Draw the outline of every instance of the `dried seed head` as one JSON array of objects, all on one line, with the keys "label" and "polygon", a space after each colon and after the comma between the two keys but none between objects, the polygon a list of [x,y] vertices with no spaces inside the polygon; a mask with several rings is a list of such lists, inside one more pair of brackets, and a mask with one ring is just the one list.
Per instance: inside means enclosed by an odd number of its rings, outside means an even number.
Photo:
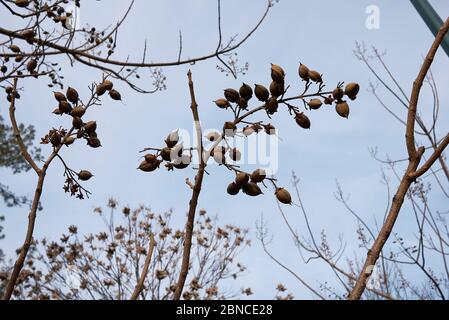
[{"label": "dried seed head", "polygon": [[206,136],[207,138],[210,142],[214,142],[221,138],[221,134],[217,132],[212,132],[210,133]]},{"label": "dried seed head", "polygon": [[155,163],[157,160],[157,156],[153,154],[148,154],[144,156],[146,162],[151,163]]},{"label": "dried seed head", "polygon": [[239,98],[239,99],[238,103],[237,103],[240,108],[246,110],[248,107],[248,101],[244,98]]},{"label": "dried seed head", "polygon": [[101,84],[107,91],[111,91],[113,88],[113,84],[112,82],[108,80],[104,80],[102,84]]},{"label": "dried seed head", "polygon": [[352,100],[355,100],[360,90],[360,88],[359,84],[355,83],[350,83],[346,86],[345,90],[345,94]]},{"label": "dried seed head", "polygon": [[237,129],[237,126],[232,122],[227,122],[224,124],[223,131],[226,137],[234,137],[236,133]]},{"label": "dried seed head", "polygon": [[77,90],[73,89],[75,88],[68,87],[66,94],[68,101],[72,102],[73,103],[77,103],[79,99],[79,95],[77,91]]},{"label": "dried seed head", "polygon": [[68,146],[72,145],[76,140],[76,137],[74,136],[70,136],[66,138],[64,142],[65,145]]},{"label": "dried seed head", "polygon": [[275,193],[276,197],[277,197],[278,201],[284,204],[292,204],[292,198],[290,194],[286,189],[282,188],[278,188]]},{"label": "dried seed head", "polygon": [[321,74],[317,71],[313,70],[310,70],[308,75],[311,80],[317,83],[321,83],[323,82]]},{"label": "dried seed head", "polygon": [[258,100],[264,102],[266,102],[269,98],[269,92],[267,88],[262,85],[257,85],[256,83],[255,88],[255,94]]},{"label": "dried seed head", "polygon": [[29,39],[34,38],[36,36],[36,32],[34,30],[30,29],[23,31],[21,34],[24,38]]},{"label": "dried seed head", "polygon": [[343,97],[345,93],[344,93],[343,89],[339,88],[335,88],[337,89],[334,89],[333,94],[334,99],[339,100],[341,100]]},{"label": "dried seed head", "polygon": [[159,168],[160,166],[161,161],[157,160],[153,162],[148,162],[145,160],[139,165],[138,170],[140,170],[144,172],[152,172]]},{"label": "dried seed head", "polygon": [[68,114],[71,113],[72,109],[72,107],[70,103],[66,101],[60,101],[58,107],[61,112],[64,113]]},{"label": "dried seed head", "polygon": [[233,196],[237,195],[240,191],[240,187],[234,182],[230,183],[227,189],[227,193],[232,196]]},{"label": "dried seed head", "polygon": [[270,124],[263,125],[265,132],[269,135],[276,135],[276,130],[275,126],[269,123]]},{"label": "dried seed head", "polygon": [[84,124],[81,118],[79,117],[73,117],[72,124],[72,125],[75,129],[79,129],[78,130],[82,128]]},{"label": "dried seed head", "polygon": [[99,96],[101,96],[105,94],[107,90],[106,89],[104,85],[102,84],[101,84],[97,86],[96,89],[96,94]]},{"label": "dried seed head", "polygon": [[253,94],[253,92],[252,88],[248,85],[244,83],[243,84],[239,91],[240,96],[248,101],[252,98]]},{"label": "dried seed head", "polygon": [[88,140],[88,146],[90,146],[92,148],[99,148],[103,145],[101,145],[101,141],[96,137],[90,137]]},{"label": "dried seed head", "polygon": [[230,104],[228,100],[224,99],[219,99],[213,102],[215,102],[215,103],[219,108],[226,109],[231,106],[230,105]]},{"label": "dried seed head", "polygon": [[90,180],[93,176],[94,175],[90,172],[86,170],[83,170],[78,173],[78,178],[82,181],[86,181]]},{"label": "dried seed head", "polygon": [[173,165],[176,169],[180,169],[181,170],[187,168],[191,163],[191,157],[188,155],[182,155],[182,156],[176,159],[173,163]]},{"label": "dried seed head", "polygon": [[309,101],[308,104],[310,108],[310,109],[315,110],[316,110],[320,109],[322,105],[322,101],[319,99],[313,99]]},{"label": "dried seed head", "polygon": [[172,149],[172,153],[171,158],[172,160],[182,156],[183,152],[184,152],[184,148],[183,144],[179,144]]},{"label": "dried seed head", "polygon": [[109,91],[109,94],[112,99],[117,101],[121,101],[122,100],[121,95],[117,90],[112,89],[112,90]]},{"label": "dried seed head", "polygon": [[160,153],[161,157],[164,161],[171,161],[171,155],[172,149],[168,147],[164,148],[163,148]]},{"label": "dried seed head", "polygon": [[80,117],[80,118],[85,114],[86,110],[83,106],[80,106],[73,108],[71,112],[71,115],[74,117]]},{"label": "dried seed head", "polygon": [[217,164],[225,164],[226,161],[225,156],[225,152],[221,152],[222,150],[222,148],[220,147],[218,147],[214,149],[212,154],[211,154]]},{"label": "dried seed head", "polygon": [[179,135],[178,130],[175,131],[169,134],[165,140],[167,147],[172,148],[178,144],[180,137],[179,139]]},{"label": "dried seed head", "polygon": [[282,83],[273,81],[270,85],[270,92],[273,97],[277,98],[283,95],[285,91],[285,86],[283,82]]},{"label": "dried seed head", "polygon": [[36,69],[38,64],[36,60],[35,59],[31,59],[27,64],[27,70],[30,72],[32,72]]},{"label": "dried seed head", "polygon": [[90,134],[95,132],[97,128],[97,124],[96,121],[91,121],[87,122],[84,126],[84,129],[86,133]]},{"label": "dried seed head", "polygon": [[297,123],[301,128],[306,129],[310,129],[311,127],[311,122],[309,118],[303,113],[297,113],[295,117],[295,119]]},{"label": "dried seed head", "polygon": [[21,51],[21,49],[16,45],[12,45],[8,48],[13,52],[16,53],[20,53]]},{"label": "dried seed head", "polygon": [[27,7],[29,4],[29,0],[15,0],[15,5],[22,8]]},{"label": "dried seed head", "polygon": [[285,73],[283,69],[279,66],[274,64],[271,64],[271,74],[272,80],[276,82],[283,83],[285,78]]},{"label": "dried seed head", "polygon": [[5,65],[4,65],[0,67],[0,73],[1,71],[4,75],[8,70],[8,67]]},{"label": "dried seed head", "polygon": [[335,100],[333,97],[334,96],[327,96],[326,98],[325,96],[324,103],[327,105],[332,105]]},{"label": "dried seed head", "polygon": [[298,72],[299,72],[299,76],[305,81],[308,81],[309,79],[309,69],[306,65],[302,64],[300,64]]},{"label": "dried seed head", "polygon": [[240,151],[236,148],[232,148],[234,149],[229,150],[229,154],[230,158],[234,161],[240,161],[242,157],[242,155]]},{"label": "dried seed head", "polygon": [[242,188],[244,193],[250,196],[255,197],[260,195],[263,194],[263,193],[258,185],[254,183],[250,182],[249,183],[243,186],[243,188]]},{"label": "dried seed head", "polygon": [[246,173],[245,173],[241,172],[243,173],[238,173],[236,177],[235,182],[238,185],[236,186],[242,187],[249,183],[250,179],[250,176]]},{"label": "dried seed head", "polygon": [[52,113],[56,115],[63,115],[63,113],[59,108],[55,108],[57,109],[54,109]]},{"label": "dried seed head", "polygon": [[266,176],[266,171],[262,169],[257,169],[252,173],[250,179],[251,177],[251,182],[256,183],[260,183],[264,181],[267,175]]},{"label": "dried seed head", "polygon": [[266,103],[265,108],[268,114],[271,115],[275,114],[278,110],[278,106],[279,106],[278,100],[274,97],[270,97]]},{"label": "dried seed head", "polygon": [[54,148],[60,147],[62,138],[59,132],[55,131],[50,135],[50,141]]},{"label": "dried seed head", "polygon": [[248,137],[254,133],[255,131],[253,127],[249,125],[245,127],[244,126],[243,133],[246,137]]},{"label": "dried seed head", "polygon": [[59,92],[54,92],[54,96],[57,101],[59,102],[63,101],[67,101],[66,97],[63,93]]},{"label": "dried seed head", "polygon": [[350,109],[349,106],[346,101],[340,101],[342,102],[337,102],[336,106],[336,110],[339,115],[344,118],[349,118],[350,113]]},{"label": "dried seed head", "polygon": [[225,97],[228,101],[232,103],[236,103],[238,102],[240,97],[239,92],[234,89],[228,89],[224,90]]}]

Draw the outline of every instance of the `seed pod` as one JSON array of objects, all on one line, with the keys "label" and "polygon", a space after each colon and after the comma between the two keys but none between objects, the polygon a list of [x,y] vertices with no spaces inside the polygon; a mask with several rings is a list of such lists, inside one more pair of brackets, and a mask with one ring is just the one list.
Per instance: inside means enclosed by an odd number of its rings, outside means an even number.
[{"label": "seed pod", "polygon": [[27,7],[29,4],[29,0],[15,0],[15,5],[22,8]]},{"label": "seed pod", "polygon": [[282,188],[277,188],[275,194],[279,202],[283,203],[284,204],[292,204],[292,198],[290,194],[286,189]]},{"label": "seed pod", "polygon": [[343,97],[345,93],[344,93],[343,89],[339,88],[335,88],[337,89],[334,89],[333,94],[332,94],[334,98],[334,99],[339,100],[341,100]]},{"label": "seed pod", "polygon": [[157,159],[155,162],[151,163],[144,161],[139,165],[138,170],[140,170],[144,172],[152,172],[159,168],[161,161],[157,161]]},{"label": "seed pod", "polygon": [[285,86],[283,82],[281,83],[273,81],[270,85],[270,92],[273,97],[277,98],[283,95],[285,90],[284,86]]},{"label": "seed pod", "polygon": [[264,102],[266,102],[269,98],[269,92],[267,88],[262,85],[256,85],[255,88],[255,94],[258,100]]},{"label": "seed pod", "polygon": [[350,109],[349,106],[346,101],[340,101],[342,102],[337,102],[336,106],[336,110],[339,115],[344,118],[349,118],[350,113]]},{"label": "seed pod", "polygon": [[59,110],[63,113],[67,113],[68,114],[72,111],[72,107],[70,103],[66,101],[60,101],[58,106]]},{"label": "seed pod", "polygon": [[299,75],[304,81],[308,81],[309,79],[309,68],[305,65],[300,63],[299,69],[298,71]]},{"label": "seed pod", "polygon": [[210,133],[206,136],[209,141],[214,142],[218,140],[219,138],[220,140],[221,134],[217,132],[212,132]]},{"label": "seed pod", "polygon": [[16,53],[20,53],[21,51],[21,49],[16,45],[12,45],[8,48],[13,52]]},{"label": "seed pod", "polygon": [[266,103],[265,108],[268,114],[271,115],[275,114],[278,110],[279,103],[275,97],[270,97]]},{"label": "seed pod", "polygon": [[240,97],[239,92],[234,89],[228,89],[224,90],[225,97],[228,101],[232,103],[236,103],[238,102]]},{"label": "seed pod", "polygon": [[283,83],[285,78],[285,73],[283,69],[279,66],[274,64],[271,64],[271,76],[273,81],[276,82]]},{"label": "seed pod", "polygon": [[160,153],[161,157],[164,161],[171,161],[171,155],[172,149],[167,147],[165,148],[163,148]]},{"label": "seed pod", "polygon": [[324,100],[324,104],[328,105],[332,105],[335,100],[332,96],[327,96]]},{"label": "seed pod", "polygon": [[84,129],[86,133],[90,134],[95,132],[97,128],[97,124],[96,121],[91,121],[87,122],[84,126]]},{"label": "seed pod", "polygon": [[79,99],[79,95],[77,91],[73,88],[69,87],[67,90],[66,94],[68,101],[69,101],[73,103],[77,103]]},{"label": "seed pod", "polygon": [[[61,115],[65,114],[58,108],[55,108],[57,109],[54,109],[52,113],[56,115]],[[10,97],[9,94],[8,97]]]},{"label": "seed pod", "polygon": [[22,61],[24,57],[21,55],[17,55],[15,58],[15,62],[19,63],[22,62]]},{"label": "seed pod", "polygon": [[238,103],[237,103],[240,108],[245,110],[246,109],[248,108],[248,102],[247,100],[243,98],[239,98],[239,99]]},{"label": "seed pod", "polygon": [[179,137],[178,130],[176,130],[168,135],[168,136],[165,140],[167,147],[172,148],[177,145],[179,141]]},{"label": "seed pod", "polygon": [[229,185],[227,189],[227,193],[232,196],[233,196],[237,195],[240,191],[240,189],[238,185],[234,182],[230,184]]},{"label": "seed pod", "polygon": [[88,145],[93,148],[99,148],[103,145],[101,145],[101,141],[96,137],[90,137],[88,140]]},{"label": "seed pod", "polygon": [[82,128],[84,124],[81,118],[79,117],[73,117],[72,124],[72,125],[75,129],[79,129],[78,130]]},{"label": "seed pod", "polygon": [[268,135],[274,135],[276,134],[276,130],[275,126],[274,126],[271,124],[267,124],[263,126],[265,131]]},{"label": "seed pod", "polygon": [[63,101],[67,101],[66,97],[63,93],[59,92],[54,92],[54,96],[57,101],[59,102]]},{"label": "seed pod", "polygon": [[360,88],[359,84],[355,83],[350,83],[346,86],[345,91],[345,93],[351,100],[355,100],[360,90]]},{"label": "seed pod", "polygon": [[236,125],[232,122],[227,122],[224,124],[223,131],[226,137],[234,137],[236,133],[237,129]]},{"label": "seed pod", "polygon": [[310,108],[310,109],[315,110],[316,110],[320,109],[322,105],[322,101],[319,99],[313,99],[309,101],[308,104]]},{"label": "seed pod", "polygon": [[251,182],[243,186],[243,192],[249,196],[254,197],[261,195],[263,193],[258,185],[254,183]]},{"label": "seed pod", "polygon": [[56,131],[52,133],[50,137],[50,141],[53,146],[54,147],[56,148],[60,146],[62,138],[59,132]]},{"label": "seed pod", "polygon": [[109,91],[109,94],[112,99],[117,101],[121,101],[122,100],[121,95],[117,90],[112,89],[112,90]]},{"label": "seed pod", "polygon": [[181,157],[184,151],[184,147],[183,144],[179,144],[179,145],[172,149],[172,153],[171,158],[172,160],[177,158]]},{"label": "seed pod", "polygon": [[247,184],[249,183],[250,177],[247,173],[238,173],[236,177],[235,182],[238,185],[236,186],[242,187]]},{"label": "seed pod", "polygon": [[251,177],[251,182],[256,183],[260,183],[264,181],[266,177],[266,171],[262,169],[257,169],[251,174],[250,179]]},{"label": "seed pod", "polygon": [[90,172],[86,170],[83,170],[78,173],[78,178],[82,181],[86,181],[90,180],[93,176],[94,175]]},{"label": "seed pod", "polygon": [[180,169],[181,170],[187,168],[191,163],[191,157],[188,155],[183,155],[174,161],[173,165],[176,169]]},{"label": "seed pod", "polygon": [[14,90],[13,87],[9,86],[5,88],[5,91],[7,95],[12,94],[13,90]]},{"label": "seed pod", "polygon": [[71,112],[71,115],[74,117],[80,117],[80,118],[85,114],[86,110],[83,106],[80,106],[73,108]]},{"label": "seed pod", "polygon": [[96,94],[99,96],[101,96],[105,94],[107,90],[106,89],[104,85],[102,84],[101,84],[97,86],[96,90]]},{"label": "seed pod", "polygon": [[76,140],[76,137],[74,136],[70,136],[68,137],[64,140],[64,144],[67,146],[69,146],[73,144]]},{"label": "seed pod", "polygon": [[221,152],[218,150],[214,150],[212,156],[217,164],[225,164],[226,161],[225,157],[225,153]]},{"label": "seed pod", "polygon": [[113,84],[112,82],[108,80],[104,80],[102,84],[101,85],[106,89],[104,90],[111,91],[113,88]]},{"label": "seed pod", "polygon": [[36,60],[34,59],[30,60],[27,64],[27,69],[29,72],[33,72],[37,67],[38,64]]},{"label": "seed pod", "polygon": [[257,132],[257,134],[264,129],[260,124],[253,124],[252,127],[256,134]]},{"label": "seed pod", "polygon": [[157,156],[153,154],[148,154],[143,157],[145,157],[145,161],[149,163],[153,163],[157,161]]},{"label": "seed pod", "polygon": [[239,91],[240,96],[248,101],[252,98],[253,94],[253,92],[252,88],[248,85],[244,83],[243,84]]},{"label": "seed pod", "polygon": [[236,148],[232,148],[234,149],[229,150],[229,154],[230,158],[234,161],[240,161],[242,157],[242,155],[240,151]]},{"label": "seed pod", "polygon": [[254,133],[255,131],[253,127],[249,125],[245,127],[244,126],[243,133],[246,137],[248,137]]},{"label": "seed pod", "polygon": [[317,83],[321,83],[323,82],[322,77],[320,73],[314,70],[310,70],[309,73],[309,78],[313,81]]},{"label": "seed pod", "polygon": [[1,72],[5,74],[8,70],[7,66],[5,65],[3,65],[0,69]]},{"label": "seed pod", "polygon": [[297,113],[295,119],[297,123],[301,128],[306,129],[310,129],[311,127],[311,122],[309,118],[303,113]]},{"label": "seed pod", "polygon": [[231,106],[230,105],[230,104],[228,100],[224,99],[219,99],[213,102],[215,102],[215,103],[219,108],[226,109]]},{"label": "seed pod", "polygon": [[28,30],[26,30],[21,33],[21,34],[24,38],[29,39],[34,38],[36,36],[36,32],[34,30],[30,29]]}]

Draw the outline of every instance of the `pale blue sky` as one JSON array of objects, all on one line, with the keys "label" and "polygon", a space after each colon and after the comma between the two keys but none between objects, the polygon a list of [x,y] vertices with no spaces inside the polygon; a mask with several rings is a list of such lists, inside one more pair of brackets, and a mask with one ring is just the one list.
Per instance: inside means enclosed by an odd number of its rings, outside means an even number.
[{"label": "pale blue sky", "polygon": [[[102,222],[92,214],[92,208],[105,204],[109,197],[115,197],[123,204],[134,206],[144,203],[157,212],[174,208],[177,223],[183,224],[190,193],[184,182],[186,177],[194,178],[194,171],[168,173],[164,170],[148,175],[135,171],[142,146],[159,146],[170,131],[177,128],[192,129],[186,74],[191,67],[194,77],[201,116],[205,128],[221,127],[229,119],[209,102],[221,96],[223,88],[240,86],[241,82],[269,84],[269,63],[276,63],[283,66],[287,73],[287,83],[298,83],[296,72],[299,60],[324,73],[326,81],[331,88],[339,81],[357,81],[363,86],[359,99],[352,103],[352,115],[348,121],[340,119],[333,111],[313,113],[313,130],[301,131],[285,112],[275,117],[273,123],[278,125],[283,140],[279,146],[279,184],[290,189],[292,169],[301,177],[303,200],[309,209],[315,232],[326,228],[333,238],[342,232],[348,243],[348,255],[356,248],[355,223],[334,199],[336,178],[351,195],[351,204],[367,219],[384,216],[385,191],[380,182],[380,165],[371,158],[367,148],[377,146],[382,154],[388,153],[394,158],[403,158],[406,153],[403,128],[382,110],[373,97],[366,90],[370,76],[365,68],[353,55],[355,40],[362,41],[388,52],[386,59],[408,93],[422,58],[434,38],[408,0],[357,0],[335,1],[326,0],[302,1],[281,0],[272,10],[264,24],[239,50],[239,59],[250,63],[249,72],[235,80],[216,71],[217,61],[211,60],[194,65],[166,69],[168,91],[143,96],[129,91],[125,85],[117,83],[123,97],[124,105],[106,100],[103,106],[90,111],[88,117],[97,120],[104,147],[99,150],[86,149],[81,143],[63,153],[72,168],[86,168],[95,173],[95,178],[86,185],[93,193],[90,199],[82,202],[66,196],[61,189],[64,182],[62,167],[56,163],[49,171],[42,201],[45,210],[39,214],[36,226],[36,237],[58,237],[70,225],[77,224],[81,232],[94,232],[103,227]],[[278,258],[303,275],[315,287],[330,274],[320,265],[303,266],[278,212],[272,193],[257,199],[228,197],[224,192],[233,175],[220,168],[213,168],[205,180],[199,206],[220,217],[220,223],[233,223],[250,228],[253,244],[240,258],[248,268],[247,274],[232,284],[235,288],[252,287],[255,293],[254,298],[273,298],[275,285],[281,281],[299,298],[310,298],[309,293],[265,255],[255,236],[255,222],[263,212],[274,235],[273,250]],[[144,38],[148,40],[152,60],[172,60],[177,58],[178,30],[183,30],[184,57],[193,56],[214,50],[217,41],[216,18],[216,1],[207,0],[137,1],[135,7],[120,33],[118,56],[128,55],[140,60]],[[32,82],[20,101],[17,116],[21,122],[36,124],[38,137],[44,135],[50,126],[60,126],[60,119],[50,114],[54,103],[50,94],[42,94],[45,84]],[[265,8],[264,0],[223,0],[223,27],[225,39],[237,33],[243,34],[253,26]],[[114,23],[126,6],[127,1],[107,0],[107,7],[96,2],[84,2],[81,11],[81,22],[95,21],[99,27]],[[5,238],[1,245],[9,255],[21,244],[27,220],[25,208],[6,209],[1,204],[0,209],[6,215]],[[434,73],[441,90],[442,119],[447,118],[449,94],[444,88],[448,81],[448,57],[440,50],[434,65]],[[1,180],[19,194],[32,196],[35,180],[32,173],[13,176],[9,171],[1,170]],[[80,89],[99,79],[100,73],[76,65],[75,69],[63,69],[67,84]],[[366,9],[370,4],[380,7],[380,30],[369,30],[365,27]],[[305,230],[296,207],[285,209],[299,230]],[[449,2],[441,0],[432,3],[443,18],[449,16]],[[2,9],[0,15],[1,25],[9,28],[11,21]],[[0,113],[6,118],[6,108],[3,98]],[[405,210],[399,222],[407,224],[407,214]],[[443,204],[444,199],[436,197],[436,203]]]}]

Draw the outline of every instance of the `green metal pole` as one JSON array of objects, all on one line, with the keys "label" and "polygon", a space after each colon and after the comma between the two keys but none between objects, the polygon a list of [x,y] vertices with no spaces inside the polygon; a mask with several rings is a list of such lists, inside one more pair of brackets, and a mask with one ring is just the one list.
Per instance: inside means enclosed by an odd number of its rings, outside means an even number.
[{"label": "green metal pole", "polygon": [[[412,4],[418,12],[434,35],[435,37],[443,24],[443,20],[441,18],[435,10],[427,0],[410,0]],[[449,35],[447,35],[441,45],[445,52],[449,57]]]}]

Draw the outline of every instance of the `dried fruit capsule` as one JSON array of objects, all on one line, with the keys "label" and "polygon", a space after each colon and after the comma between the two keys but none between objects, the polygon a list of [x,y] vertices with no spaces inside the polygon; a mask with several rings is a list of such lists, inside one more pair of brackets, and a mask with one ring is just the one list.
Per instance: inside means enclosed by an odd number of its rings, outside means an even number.
[{"label": "dried fruit capsule", "polygon": [[230,184],[229,185],[227,189],[227,192],[228,194],[233,196],[237,195],[240,191],[240,187],[234,182]]},{"label": "dried fruit capsule", "polygon": [[177,169],[184,169],[188,167],[191,163],[191,157],[188,155],[182,155],[182,156],[178,158],[174,161],[173,166]]},{"label": "dried fruit capsule", "polygon": [[310,108],[310,109],[315,110],[316,110],[320,109],[322,105],[322,101],[319,99],[311,99],[308,103],[308,104]]},{"label": "dried fruit capsule", "polygon": [[146,162],[147,161],[148,163],[152,163],[156,162],[157,158],[157,156],[153,154],[148,154],[144,156]]},{"label": "dried fruit capsule", "polygon": [[157,162],[150,163],[146,161],[144,161],[139,165],[138,170],[140,170],[144,172],[152,172],[159,168],[161,162],[159,161],[155,161]]},{"label": "dried fruit capsule", "polygon": [[80,117],[80,118],[85,114],[86,110],[83,106],[80,106],[73,108],[71,112],[71,115],[74,117]]},{"label": "dried fruit capsule", "polygon": [[73,144],[76,140],[76,137],[74,136],[71,136],[67,137],[64,141],[64,145],[69,146]]},{"label": "dried fruit capsule", "polygon": [[226,151],[223,152],[223,149],[220,147],[218,147],[213,150],[212,156],[217,164],[225,164],[225,153]]},{"label": "dried fruit capsule", "polygon": [[281,83],[273,81],[270,85],[270,89],[269,89],[272,96],[277,98],[283,95],[285,91],[285,86],[283,82]]},{"label": "dried fruit capsule", "polygon": [[335,100],[333,97],[334,96],[327,96],[326,98],[325,96],[324,103],[327,105],[332,105]]},{"label": "dried fruit capsule", "polygon": [[16,45],[12,45],[8,48],[13,52],[16,53],[20,53],[21,51],[21,49]]},{"label": "dried fruit capsule", "polygon": [[103,145],[101,145],[101,141],[96,137],[90,137],[88,140],[88,145],[92,148],[99,148]]},{"label": "dried fruit capsule", "polygon": [[54,92],[54,96],[57,101],[59,102],[63,101],[67,101],[66,97],[63,93],[59,92]]},{"label": "dried fruit capsule", "polygon": [[172,149],[167,147],[165,148],[163,148],[160,153],[161,157],[164,161],[171,161],[171,155]]},{"label": "dried fruit capsule", "polygon": [[290,194],[286,189],[282,188],[278,188],[275,193],[276,197],[277,197],[278,201],[284,204],[292,204],[292,198]]},{"label": "dried fruit capsule", "polygon": [[244,98],[240,98],[237,104],[238,104],[238,106],[242,109],[246,110],[248,107],[248,101]]},{"label": "dried fruit capsule", "polygon": [[242,187],[247,184],[248,184],[250,180],[250,176],[246,173],[238,173],[236,177],[235,182],[238,185],[236,186]]},{"label": "dried fruit capsule", "polygon": [[32,72],[36,69],[38,64],[36,60],[35,59],[31,59],[27,64],[27,70],[30,72]]},{"label": "dried fruit capsule", "polygon": [[219,108],[226,109],[231,106],[230,105],[230,104],[228,100],[224,99],[219,99],[213,102],[215,102],[215,103]]},{"label": "dried fruit capsule", "polygon": [[226,137],[234,137],[236,133],[237,129],[236,125],[232,122],[227,122],[224,124],[223,131]]},{"label": "dried fruit capsule", "polygon": [[79,99],[79,95],[77,91],[73,88],[70,87],[67,89],[66,96],[68,100],[69,101],[73,103],[77,103]]},{"label": "dried fruit capsule", "polygon": [[268,135],[275,135],[276,133],[276,129],[274,125],[270,124],[267,124],[263,126],[265,131]]},{"label": "dried fruit capsule", "polygon": [[360,88],[359,84],[355,83],[350,83],[346,86],[345,91],[345,93],[351,100],[355,100],[360,90]]},{"label": "dried fruit capsule", "polygon": [[89,134],[95,132],[97,128],[97,124],[96,121],[91,121],[87,122],[84,126],[84,128],[85,132]]},{"label": "dried fruit capsule", "polygon": [[217,132],[213,132],[209,133],[206,137],[209,141],[214,142],[221,138],[221,134]]},{"label": "dried fruit capsule", "polygon": [[242,155],[240,151],[236,148],[234,148],[230,150],[229,153],[230,158],[234,161],[240,161],[242,157]]},{"label": "dried fruit capsule", "polygon": [[309,79],[309,68],[305,65],[300,63],[299,69],[298,71],[299,75],[304,81],[308,81]]},{"label": "dried fruit capsule", "polygon": [[264,181],[266,177],[266,171],[262,169],[257,169],[251,174],[250,179],[251,177],[251,182],[256,183],[260,183]]},{"label": "dried fruit capsule", "polygon": [[266,102],[269,98],[269,94],[270,96],[268,89],[262,85],[256,85],[255,88],[255,94],[258,100],[264,102]]},{"label": "dried fruit capsule", "polygon": [[276,113],[278,110],[279,103],[275,97],[270,97],[266,103],[265,108],[268,114],[272,115]]},{"label": "dried fruit capsule", "polygon": [[308,74],[309,78],[313,81],[317,83],[321,83],[323,82],[322,77],[320,73],[314,70],[310,70]]},{"label": "dried fruit capsule", "polygon": [[8,70],[7,66],[6,65],[2,65],[4,66],[1,66],[0,71],[5,74]]},{"label": "dried fruit capsule", "polygon": [[121,101],[121,94],[116,90],[113,89],[109,91],[109,94],[112,99],[117,101]]},{"label": "dried fruit capsule", "polygon": [[344,93],[343,89],[339,88],[338,88],[334,89],[334,90],[332,94],[334,98],[334,99],[339,100],[341,100],[343,97],[345,93]]},{"label": "dried fruit capsule", "polygon": [[344,101],[340,101],[342,102],[337,102],[336,106],[336,110],[339,115],[344,118],[348,118],[350,114],[350,110],[349,105]]},{"label": "dried fruit capsule", "polygon": [[71,112],[72,111],[72,107],[70,103],[66,101],[60,101],[58,106],[59,110],[63,113],[67,113],[67,114]]},{"label": "dried fruit capsule", "polygon": [[90,180],[93,176],[94,175],[90,172],[86,170],[83,170],[78,173],[78,178],[82,181],[86,181]]},{"label": "dried fruit capsule", "polygon": [[240,96],[248,101],[252,98],[253,94],[253,92],[252,88],[248,85],[244,83],[243,84],[239,91]]},{"label": "dried fruit capsule", "polygon": [[179,137],[178,131],[173,131],[175,132],[170,133],[166,139],[165,138],[165,142],[167,146],[167,147],[172,148],[178,144],[180,138]]},{"label": "dried fruit capsule", "polygon": [[101,96],[105,94],[107,90],[106,89],[104,85],[102,84],[101,84],[97,86],[96,89],[96,94],[99,96]]},{"label": "dried fruit capsule", "polygon": [[79,117],[73,117],[72,124],[72,125],[75,129],[79,129],[78,130],[82,128],[84,124],[81,118]]},{"label": "dried fruit capsule", "polygon": [[295,119],[297,123],[301,128],[306,129],[310,129],[311,125],[311,122],[309,118],[303,113],[297,113]]},{"label": "dried fruit capsule", "polygon": [[272,80],[276,82],[283,83],[285,78],[285,73],[283,69],[279,66],[274,64],[271,64],[271,74]]},{"label": "dried fruit capsule", "polygon": [[29,4],[29,0],[15,0],[15,5],[22,8],[27,7]]},{"label": "dried fruit capsule", "polygon": [[238,102],[240,97],[239,92],[234,89],[228,89],[224,90],[225,97],[228,101],[232,103],[236,103]]},{"label": "dried fruit capsule", "polygon": [[108,80],[104,80],[102,84],[101,85],[106,89],[104,90],[111,91],[113,88],[113,84],[112,82]]},{"label": "dried fruit capsule", "polygon": [[54,147],[56,148],[60,146],[62,138],[58,131],[54,131],[50,136],[50,141],[53,146]]},{"label": "dried fruit capsule", "polygon": [[244,193],[250,196],[255,197],[260,195],[263,194],[260,188],[257,184],[250,182],[249,183],[243,186],[243,188],[242,188]]},{"label": "dried fruit capsule", "polygon": [[249,125],[245,127],[244,126],[243,133],[246,137],[248,137],[254,133],[255,131],[253,127]]}]

